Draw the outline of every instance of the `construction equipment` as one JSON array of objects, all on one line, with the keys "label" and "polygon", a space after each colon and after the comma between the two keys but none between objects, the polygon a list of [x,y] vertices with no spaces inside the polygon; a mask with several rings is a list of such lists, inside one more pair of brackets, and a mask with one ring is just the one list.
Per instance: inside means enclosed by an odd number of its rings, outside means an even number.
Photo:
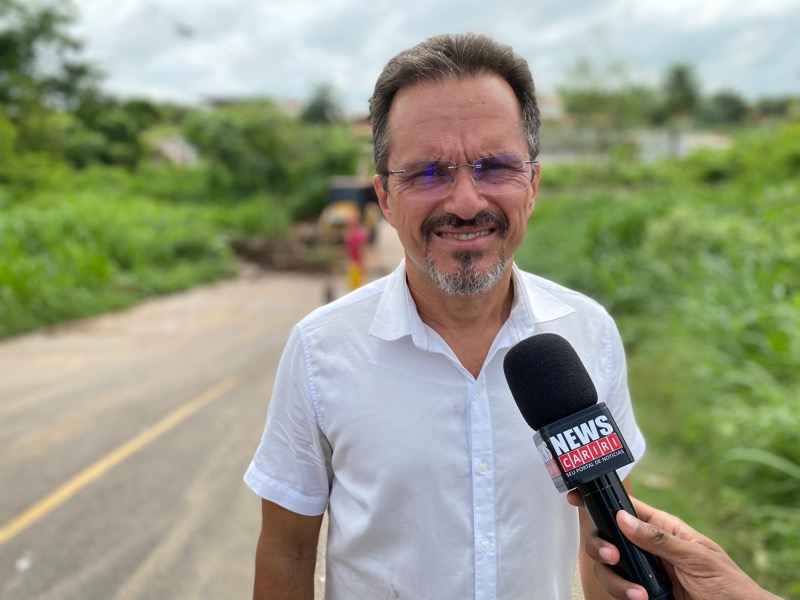
[{"label": "construction equipment", "polygon": [[377,195],[374,189],[372,180],[358,176],[333,176],[330,181],[330,193],[328,203],[318,219],[318,230],[320,240],[325,243],[342,243],[349,223],[355,218],[359,219],[363,226],[367,230],[370,244],[375,241],[379,221],[382,216],[379,207]]}]

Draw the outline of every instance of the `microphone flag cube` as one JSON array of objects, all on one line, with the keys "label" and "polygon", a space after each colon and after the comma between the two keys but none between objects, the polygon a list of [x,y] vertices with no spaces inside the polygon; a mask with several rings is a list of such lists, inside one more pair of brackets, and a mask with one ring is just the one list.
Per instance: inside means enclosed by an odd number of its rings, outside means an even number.
[{"label": "microphone flag cube", "polygon": [[533,439],[544,461],[553,483],[560,492],[565,492],[633,462],[633,457],[612,416],[606,405],[601,402],[544,426],[534,432]]}]

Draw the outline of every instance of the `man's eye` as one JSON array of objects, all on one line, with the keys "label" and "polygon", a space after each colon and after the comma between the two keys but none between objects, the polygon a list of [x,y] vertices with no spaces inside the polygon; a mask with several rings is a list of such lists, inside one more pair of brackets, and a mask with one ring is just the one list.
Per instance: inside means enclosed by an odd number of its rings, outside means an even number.
[{"label": "man's eye", "polygon": [[436,163],[431,163],[433,164],[426,165],[424,169],[419,174],[424,176],[429,177],[449,176],[449,172],[448,165]]},{"label": "man's eye", "polygon": [[446,165],[442,165],[434,163],[422,165],[407,169],[406,177],[410,180],[415,181],[433,179],[444,177],[449,177],[449,170]]},{"label": "man's eye", "polygon": [[477,168],[482,171],[493,171],[511,169],[520,168],[509,161],[497,158],[488,158],[482,160],[478,163]]}]

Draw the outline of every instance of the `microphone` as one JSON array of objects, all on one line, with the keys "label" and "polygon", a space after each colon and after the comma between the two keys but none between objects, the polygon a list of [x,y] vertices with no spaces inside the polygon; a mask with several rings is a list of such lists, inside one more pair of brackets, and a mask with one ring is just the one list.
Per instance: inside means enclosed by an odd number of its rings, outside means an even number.
[{"label": "microphone", "polygon": [[574,348],[561,336],[549,332],[529,337],[511,348],[504,359],[504,372],[511,392],[525,420],[534,431],[534,442],[557,489],[562,492],[577,488],[601,538],[615,545],[620,551],[620,562],[612,568],[621,576],[646,588],[650,600],[673,600],[672,585],[659,559],[633,544],[620,532],[614,516],[620,509],[636,516],[634,508],[615,470],[633,462],[633,457],[606,405],[598,400],[596,388]]}]

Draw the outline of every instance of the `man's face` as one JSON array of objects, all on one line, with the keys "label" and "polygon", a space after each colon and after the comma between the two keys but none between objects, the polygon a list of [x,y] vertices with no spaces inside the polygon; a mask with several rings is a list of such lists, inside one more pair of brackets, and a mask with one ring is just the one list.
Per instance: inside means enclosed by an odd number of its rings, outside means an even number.
[{"label": "man's face", "polygon": [[[383,189],[380,176],[376,176],[375,185],[381,207],[388,221],[397,231],[406,253],[409,280],[411,284],[431,286],[450,294],[474,294],[489,290],[505,277],[513,256],[523,237],[528,219],[534,206],[538,176],[523,190],[499,196],[483,196],[471,180],[472,168],[462,167],[457,170],[456,184],[445,197],[432,200],[408,198],[397,176],[389,175],[388,192]],[[510,86],[500,77],[489,75],[432,84],[421,84],[401,89],[393,100],[389,121],[389,170],[395,170],[400,164],[421,160],[450,160],[458,164],[471,163],[481,157],[509,154],[528,154],[528,147],[522,129],[519,104]]]}]

